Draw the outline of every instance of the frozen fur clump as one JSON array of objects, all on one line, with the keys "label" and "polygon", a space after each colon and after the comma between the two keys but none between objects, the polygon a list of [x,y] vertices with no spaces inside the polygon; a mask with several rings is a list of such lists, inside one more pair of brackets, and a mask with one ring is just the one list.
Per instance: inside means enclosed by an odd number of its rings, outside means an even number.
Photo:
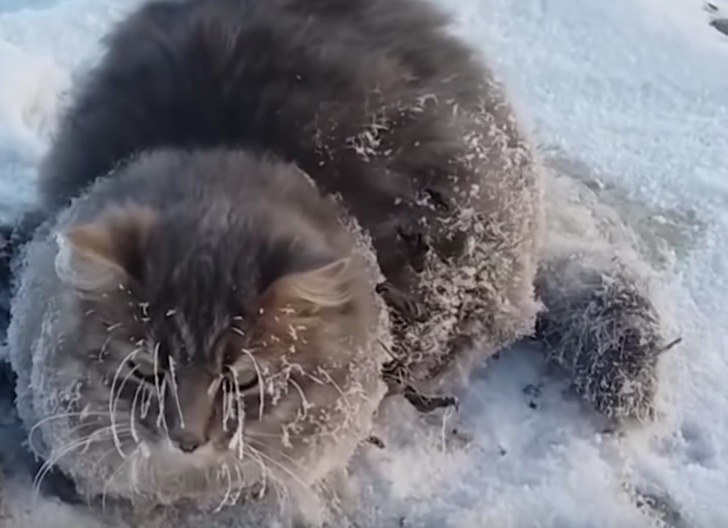
[{"label": "frozen fur clump", "polygon": [[658,385],[657,366],[660,355],[667,350],[661,330],[660,319],[644,286],[618,262],[611,261],[601,265],[585,261],[584,255],[574,255],[547,262],[540,270],[536,283],[538,293],[547,306],[537,322],[536,337],[544,342],[549,360],[569,371],[574,389],[598,410],[610,418],[652,420],[655,410],[653,406]]}]

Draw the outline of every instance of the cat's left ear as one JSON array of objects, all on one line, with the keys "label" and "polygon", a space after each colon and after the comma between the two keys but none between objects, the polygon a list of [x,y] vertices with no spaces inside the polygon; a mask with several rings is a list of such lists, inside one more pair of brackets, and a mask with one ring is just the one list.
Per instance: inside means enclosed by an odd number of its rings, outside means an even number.
[{"label": "cat's left ear", "polygon": [[151,208],[135,205],[124,205],[108,209],[93,221],[69,228],[57,234],[57,240],[59,247],[55,262],[56,271],[60,279],[83,294],[99,294],[113,290],[133,279],[138,277],[143,259],[144,248],[150,232],[156,221],[156,214]]}]

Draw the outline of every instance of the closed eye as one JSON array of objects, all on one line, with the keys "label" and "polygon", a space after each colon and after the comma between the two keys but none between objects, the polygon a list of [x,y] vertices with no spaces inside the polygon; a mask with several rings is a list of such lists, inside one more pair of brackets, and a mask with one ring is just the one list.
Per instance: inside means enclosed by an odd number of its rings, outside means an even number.
[{"label": "closed eye", "polygon": [[156,385],[158,376],[155,374],[153,366],[142,362],[136,362],[129,360],[128,363],[129,367],[133,370],[132,376],[139,381],[152,385]]},{"label": "closed eye", "polygon": [[137,371],[135,375],[139,380],[145,383],[147,383],[151,385],[156,385],[157,381],[157,376],[153,374],[142,374]]},{"label": "closed eye", "polygon": [[258,385],[258,378],[257,373],[252,372],[246,376],[242,376],[242,375],[238,377],[238,390],[241,392],[245,392],[250,390],[254,388]]}]

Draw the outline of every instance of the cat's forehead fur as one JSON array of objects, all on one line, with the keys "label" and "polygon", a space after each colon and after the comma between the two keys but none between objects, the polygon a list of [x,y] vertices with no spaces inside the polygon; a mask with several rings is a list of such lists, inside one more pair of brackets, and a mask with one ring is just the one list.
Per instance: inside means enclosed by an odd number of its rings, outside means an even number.
[{"label": "cat's forehead fur", "polygon": [[139,295],[146,303],[151,326],[159,338],[160,334],[173,342],[181,360],[213,360],[218,353],[214,341],[224,332],[232,326],[244,331],[258,315],[258,300],[275,279],[287,273],[303,269],[316,258],[306,247],[295,243],[295,229],[279,231],[275,238],[263,235],[262,220],[253,213],[244,210],[235,215],[223,208],[198,216],[194,211],[184,210],[163,219],[153,228],[147,243],[141,278],[143,285]]},{"label": "cat's forehead fur", "polygon": [[97,308],[118,319],[110,323],[136,327],[136,337],[141,334],[151,342],[162,341],[177,360],[203,364],[207,361],[220,362],[219,337],[232,327],[245,334],[261,315],[260,297],[281,277],[318,268],[349,254],[353,241],[342,227],[333,204],[321,198],[308,178],[295,167],[256,158],[233,151],[212,150],[206,153],[189,154],[160,152],[143,156],[109,181],[100,183],[92,199],[78,203],[75,217],[59,230],[68,233],[88,225],[97,232],[94,246],[114,246],[108,249],[129,273],[131,279],[94,302]]}]

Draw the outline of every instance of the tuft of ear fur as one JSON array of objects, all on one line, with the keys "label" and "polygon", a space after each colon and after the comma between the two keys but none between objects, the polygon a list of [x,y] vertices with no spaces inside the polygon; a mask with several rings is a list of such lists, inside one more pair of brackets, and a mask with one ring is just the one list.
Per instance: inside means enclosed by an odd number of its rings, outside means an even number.
[{"label": "tuft of ear fur", "polygon": [[84,294],[96,294],[113,290],[130,279],[137,273],[143,246],[156,217],[154,211],[146,207],[136,205],[114,206],[105,212],[97,219],[88,223],[71,227],[56,235],[59,249],[55,262],[56,272],[62,281]]},{"label": "tuft of ear fur", "polygon": [[269,288],[263,296],[263,304],[265,309],[273,309],[285,311],[292,311],[300,315],[312,315],[326,309],[334,309],[341,308],[352,300],[357,282],[356,275],[359,269],[351,257],[346,257],[310,271],[292,273],[277,279]]}]

